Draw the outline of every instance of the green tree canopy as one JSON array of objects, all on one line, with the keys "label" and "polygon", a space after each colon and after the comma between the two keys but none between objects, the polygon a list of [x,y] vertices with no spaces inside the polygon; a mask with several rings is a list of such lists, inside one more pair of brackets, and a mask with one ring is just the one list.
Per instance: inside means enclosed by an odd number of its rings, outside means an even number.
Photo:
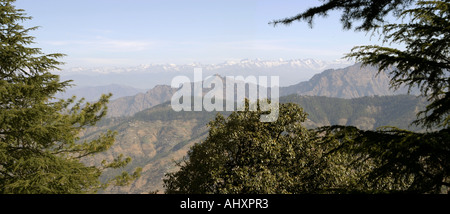
[{"label": "green tree canopy", "polygon": [[120,156],[110,162],[105,162],[90,166],[83,163],[82,158],[102,152],[110,148],[114,142],[115,133],[110,131],[91,141],[79,142],[79,134],[85,127],[93,125],[106,115],[106,105],[111,95],[103,95],[96,103],[84,103],[83,99],[75,102],[75,98],[67,100],[58,100],[54,98],[55,94],[62,91],[70,85],[70,81],[60,81],[59,76],[50,72],[58,69],[62,63],[57,60],[65,55],[61,54],[43,54],[39,48],[28,47],[33,43],[33,37],[27,34],[37,28],[24,28],[20,23],[30,19],[22,10],[14,8],[14,0],[0,0],[0,193],[74,193],[95,192],[109,184],[125,184],[132,178],[138,176],[139,170],[132,175],[125,173],[110,181],[103,183],[98,179],[106,168],[118,168],[127,164],[131,159]]},{"label": "green tree canopy", "polygon": [[[385,128],[375,131],[362,131],[352,127],[323,127],[317,130],[318,141],[328,144],[339,145],[334,149],[330,150],[330,155],[345,154],[360,158],[346,167],[357,169],[362,164],[371,164],[370,170],[363,174],[357,183],[365,186],[361,191],[380,191],[384,192],[401,191],[424,193],[431,193],[448,192],[450,178],[449,173],[450,167],[448,158],[450,154],[449,142],[450,104],[450,57],[449,53],[450,33],[450,1],[416,1],[404,0],[368,1],[362,0],[340,1],[330,0],[321,6],[309,9],[295,17],[273,22],[287,24],[297,20],[306,20],[311,24],[315,15],[326,15],[330,10],[343,9],[342,22],[345,29],[350,29],[354,21],[363,21],[363,24],[355,29],[377,32],[384,43],[390,46],[369,45],[356,47],[345,57],[354,58],[366,65],[373,65],[379,67],[380,72],[386,68],[390,68],[391,86],[395,88],[405,85],[411,88],[418,87],[422,96],[426,97],[430,103],[425,109],[417,114],[417,119],[414,123],[435,131],[423,133],[416,133],[394,128]],[[388,23],[383,19],[391,11],[402,23]],[[391,44],[397,44],[400,48],[393,48]],[[350,188],[357,189],[362,187],[358,185]]]},{"label": "green tree canopy", "polygon": [[335,193],[395,193],[399,192],[418,193],[438,193],[447,192],[450,185],[450,148],[448,143],[450,139],[450,132],[445,129],[436,132],[418,133],[391,127],[363,131],[353,127],[340,126],[322,127],[312,130],[305,129],[302,124],[306,119],[306,113],[296,104],[289,103],[280,105],[280,117],[275,123],[263,123],[259,121],[261,112],[250,111],[234,112],[226,118],[219,114],[209,123],[210,129],[209,134],[205,141],[193,146],[186,157],[178,165],[179,171],[166,174],[164,182],[166,193],[199,194],[240,194]]},{"label": "green tree canopy", "polygon": [[312,193],[335,192],[345,190],[347,185],[352,185],[352,180],[359,176],[357,171],[340,167],[343,162],[348,162],[353,157],[344,155],[327,156],[326,151],[331,149],[331,144],[319,144],[314,141],[314,134],[303,127],[301,123],[306,120],[306,114],[297,104],[280,104],[279,116],[278,121],[271,123],[260,122],[261,111],[251,111],[233,112],[227,119],[218,114],[214,121],[209,122],[210,130],[207,139],[203,142],[193,146],[184,160],[179,163],[179,171],[167,174],[164,182],[166,193],[215,194],[259,194]]}]

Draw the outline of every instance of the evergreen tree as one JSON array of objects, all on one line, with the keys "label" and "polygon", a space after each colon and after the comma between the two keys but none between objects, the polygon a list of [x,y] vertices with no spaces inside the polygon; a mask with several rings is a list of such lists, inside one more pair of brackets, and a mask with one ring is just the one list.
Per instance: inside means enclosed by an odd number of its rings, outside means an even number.
[{"label": "evergreen tree", "polygon": [[382,34],[381,35],[385,42],[390,44],[395,43],[405,47],[404,51],[396,48],[374,45],[355,47],[352,53],[348,54],[347,57],[353,57],[367,65],[378,65],[380,70],[390,67],[395,67],[390,73],[392,87],[398,88],[404,84],[411,88],[416,87],[420,89],[422,95],[426,97],[430,103],[424,111],[420,112],[419,117],[414,124],[423,125],[431,129],[436,126],[445,127],[449,127],[450,123],[450,2],[446,1],[419,1],[416,8],[403,11],[399,16],[405,20],[411,20],[407,23],[395,24],[387,24],[381,27]]},{"label": "evergreen tree", "polygon": [[[405,85],[411,88],[418,87],[422,93],[431,103],[424,111],[420,112],[419,119],[414,123],[431,128],[435,126],[448,127],[449,123],[450,103],[450,51],[450,5],[449,1],[397,0],[379,0],[375,1],[365,0],[351,0],[347,1],[333,0],[328,0],[323,5],[311,8],[304,12],[289,18],[273,21],[272,24],[289,24],[295,21],[306,20],[311,26],[315,16],[325,16],[332,10],[343,10],[341,21],[345,29],[352,29],[354,21],[362,21],[361,25],[355,28],[356,30],[371,31],[375,33],[381,31],[380,37],[384,43],[395,44],[405,47],[404,51],[390,46],[386,47],[375,45],[371,45],[355,47],[347,57],[356,59],[366,65],[378,66],[380,71],[392,67],[390,70],[391,86],[395,89]],[[384,18],[391,12],[398,19],[407,23],[396,24],[388,24]]]},{"label": "evergreen tree", "polygon": [[317,141],[326,144],[332,145],[333,149],[328,152],[330,156],[349,155],[355,157],[350,161],[342,162],[342,166],[350,170],[363,170],[351,185],[346,186],[347,191],[371,193],[393,193],[397,192],[416,193],[448,193],[450,185],[450,143],[450,133],[448,129],[444,129],[436,132],[421,133],[417,133],[392,127],[384,127],[374,131],[370,130],[365,131],[349,126],[335,126],[331,127],[322,127],[316,130]]},{"label": "evergreen tree", "polygon": [[[358,0],[343,1],[335,0],[329,0],[322,5],[308,10],[294,17],[272,22],[287,24],[297,20],[306,20],[311,24],[315,15],[325,16],[330,10],[343,9],[342,22],[345,29],[351,29],[354,21],[364,21],[355,30],[381,32],[380,36],[384,42],[390,44],[395,43],[405,48],[399,49],[374,45],[355,47],[347,57],[354,57],[365,65],[371,65],[378,66],[380,70],[391,67],[391,87],[396,88],[405,85],[411,88],[418,87],[422,96],[426,97],[430,103],[425,110],[418,113],[418,118],[414,123],[432,130],[442,129],[425,133],[416,133],[395,128],[382,128],[376,131],[364,131],[351,127],[336,126],[319,128],[316,136],[325,143],[338,145],[328,153],[337,155],[343,153],[361,157],[346,167],[355,168],[359,165],[371,163],[371,169],[359,178],[358,185],[349,188],[366,192],[383,192],[402,191],[424,193],[433,193],[448,192],[450,185],[450,163],[448,159],[450,155],[450,128],[450,63],[449,59],[450,41],[450,4],[447,0],[441,1],[382,0],[378,1]],[[408,22],[390,24],[385,22],[384,18],[389,12],[393,12],[394,16]],[[415,3],[413,8],[405,9]]]},{"label": "evergreen tree", "polygon": [[96,103],[84,103],[83,99],[77,102],[74,98],[66,100],[58,100],[54,98],[55,94],[62,91],[70,85],[70,81],[60,81],[59,76],[50,72],[58,69],[62,63],[57,60],[65,55],[62,54],[43,54],[40,48],[29,47],[35,39],[27,34],[37,28],[24,28],[20,23],[30,19],[22,10],[14,8],[14,0],[0,0],[0,193],[85,193],[95,192],[111,183],[119,185],[127,184],[129,180],[138,176],[140,168],[132,175],[124,173],[109,181],[101,183],[99,179],[103,171],[108,168],[120,168],[130,162],[130,158],[125,158],[121,155],[111,162],[103,162],[96,165],[88,166],[83,162],[83,158],[108,150],[113,145],[115,133],[110,131],[91,141],[79,142],[79,134],[85,127],[93,125],[106,115],[106,105],[111,95],[103,95]]},{"label": "evergreen tree", "polygon": [[352,29],[355,21],[361,21],[361,24],[354,29],[361,31],[368,31],[385,22],[385,18],[390,12],[394,15],[398,15],[403,12],[403,10],[413,4],[417,0],[375,0],[377,1],[369,0],[323,0],[325,3],[319,6],[310,8],[304,12],[294,16],[269,22],[274,25],[283,24],[288,25],[295,21],[307,21],[312,28],[315,16],[319,16],[326,17],[330,11],[339,10],[343,11],[341,18],[344,29]]}]

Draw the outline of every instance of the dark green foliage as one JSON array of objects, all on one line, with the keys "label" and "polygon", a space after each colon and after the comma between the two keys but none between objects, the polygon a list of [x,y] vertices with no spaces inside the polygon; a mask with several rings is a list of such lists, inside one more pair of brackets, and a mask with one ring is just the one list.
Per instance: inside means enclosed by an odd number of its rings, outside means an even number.
[{"label": "dark green foliage", "polygon": [[[0,193],[74,193],[95,192],[109,183],[99,182],[99,177],[105,168],[119,168],[127,164],[131,160],[120,157],[110,163],[103,162],[97,166],[87,166],[82,162],[82,158],[106,151],[112,146],[116,133],[110,131],[91,141],[79,142],[78,134],[86,127],[96,124],[106,113],[106,105],[111,95],[103,95],[98,102],[92,103],[75,102],[75,98],[67,100],[55,100],[54,95],[69,86],[70,81],[60,82],[58,76],[50,72],[58,69],[57,65],[62,64],[58,60],[63,54],[52,54],[44,55],[39,48],[31,48],[26,46],[33,43],[33,37],[28,36],[28,32],[37,28],[26,29],[18,23],[29,19],[24,12],[13,7],[14,0],[0,0]],[[123,174],[115,180],[115,184],[125,184],[125,181],[138,176],[139,169],[133,176]]]},{"label": "dark green foliage", "polygon": [[294,148],[299,145],[289,140],[289,135],[295,135],[299,139],[307,136],[307,131],[298,129],[300,122],[304,121],[305,116],[300,109],[290,109],[283,106],[281,112],[281,117],[276,124],[259,122],[261,112],[235,112],[226,119],[220,114],[209,124],[210,130],[208,137],[203,143],[194,145],[188,154],[189,160],[185,160],[181,166],[181,170],[172,174],[168,174],[165,183],[167,193],[279,193],[288,191],[289,185],[283,187],[279,184],[291,182],[290,172],[285,166],[292,166],[295,161],[295,151],[300,151]]},{"label": "dark green foliage", "polygon": [[355,47],[352,53],[347,55],[347,57],[353,57],[367,65],[376,65],[380,66],[380,70],[390,67],[396,67],[390,73],[392,87],[397,88],[403,85],[407,85],[411,88],[416,87],[420,89],[422,95],[426,97],[430,102],[425,111],[420,112],[420,117],[415,123],[429,127],[435,126],[449,127],[450,90],[450,4],[448,1],[419,1],[416,8],[404,11],[400,14],[403,19],[411,19],[410,23],[394,24],[388,24],[382,27],[382,36],[385,43],[395,43],[406,47],[402,50],[390,47],[376,46],[365,46]]},{"label": "dark green foliage", "polygon": [[[414,124],[428,129],[427,133],[416,133],[395,128],[384,128],[377,131],[364,131],[351,127],[323,127],[318,129],[317,140],[327,144],[337,144],[336,148],[329,152],[330,156],[345,154],[358,158],[348,163],[346,167],[356,170],[361,166],[369,165],[371,170],[364,170],[356,185],[348,188],[358,191],[367,192],[396,192],[435,193],[448,192],[450,164],[448,158],[450,154],[449,143],[450,99],[450,57],[449,53],[450,33],[450,3],[446,1],[397,1],[393,0],[387,1],[335,1],[331,0],[321,6],[310,9],[295,17],[274,22],[288,24],[296,20],[307,20],[311,24],[312,18],[316,15],[325,15],[329,11],[335,9],[344,9],[342,21],[345,29],[351,29],[353,21],[363,20],[363,24],[355,29],[379,33],[382,40],[388,47],[373,45],[355,47],[347,57],[356,59],[366,65],[378,66],[381,73],[385,69],[391,77],[390,85],[395,89],[405,86],[411,88],[419,88],[421,95],[427,99],[429,103],[424,110],[417,113],[417,119]],[[383,20],[389,11],[393,11],[395,16],[405,23],[388,24]],[[391,44],[397,44],[404,49],[393,48]],[[416,7],[406,9],[414,2]]]},{"label": "dark green foliage", "polygon": [[296,193],[313,193],[338,192],[353,183],[359,172],[349,171],[345,168],[340,167],[341,162],[346,162],[351,156],[339,155],[327,157],[326,151],[330,150],[330,144],[324,144],[316,143],[314,132],[309,131],[300,124],[306,120],[306,115],[301,108],[294,104],[280,104],[280,114],[278,120],[272,123],[264,123],[259,121],[262,111],[252,111],[234,112],[226,119],[220,114],[209,124],[210,128],[208,137],[204,142],[194,145],[188,153],[187,158],[179,164],[180,170],[176,172],[167,174],[164,183],[167,193],[188,193],[193,194],[218,193],[225,194]]},{"label": "dark green foliage", "polygon": [[343,12],[341,19],[344,29],[352,29],[354,21],[362,21],[362,24],[355,29],[367,31],[372,29],[380,23],[383,23],[386,16],[391,12],[394,14],[399,14],[407,7],[412,4],[415,0],[358,0],[326,0],[325,3],[317,7],[310,8],[306,11],[295,16],[270,22],[275,25],[280,24],[290,24],[295,21],[306,20],[312,27],[313,20],[316,15],[326,17],[329,12],[335,10],[342,10]]},{"label": "dark green foliage", "polygon": [[358,171],[362,165],[370,165],[370,170],[365,170],[357,180],[354,186],[349,186],[348,190],[367,192],[402,192],[425,193],[437,193],[448,192],[450,185],[450,148],[448,142],[450,142],[450,133],[448,129],[438,131],[429,133],[416,133],[395,128],[385,128],[374,131],[365,131],[359,130],[353,127],[335,126],[331,127],[323,127],[318,129],[320,141],[327,144],[333,144],[337,146],[328,153],[332,156],[344,154],[358,158],[348,163],[347,167]]}]

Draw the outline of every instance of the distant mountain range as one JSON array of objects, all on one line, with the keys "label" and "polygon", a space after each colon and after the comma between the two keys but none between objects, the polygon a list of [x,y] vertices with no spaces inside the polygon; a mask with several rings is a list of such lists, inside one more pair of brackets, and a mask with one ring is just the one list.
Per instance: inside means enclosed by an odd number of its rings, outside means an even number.
[{"label": "distant mountain range", "polygon": [[268,76],[275,75],[280,76],[280,85],[286,86],[310,79],[313,75],[321,72],[325,69],[346,67],[354,63],[344,60],[327,61],[310,59],[277,60],[245,59],[238,61],[229,61],[217,64],[207,64],[195,63],[183,65],[169,64],[159,64],[143,65],[132,67],[111,67],[89,68],[75,68],[67,69],[58,73],[63,80],[73,80],[76,85],[80,87],[91,86],[98,86],[116,84],[129,86],[142,89],[149,89],[161,84],[170,85],[171,81],[175,76],[182,75],[192,78],[194,69],[197,68],[202,68],[204,77],[216,74],[223,76],[229,75],[234,76],[240,75],[245,76]]},{"label": "distant mountain range", "polygon": [[[380,95],[378,96],[390,95],[407,94],[408,92],[407,88],[400,88],[397,90],[392,90],[389,85],[390,79],[388,75],[389,72],[385,71],[378,73],[378,68],[371,66],[363,66],[362,68],[360,63],[351,66],[339,69],[329,69],[313,76],[310,80],[286,87],[282,87],[280,90],[280,95],[284,96],[292,94],[316,96],[322,96],[342,98],[355,98],[367,96]],[[411,94],[418,94],[414,89]]]},{"label": "distant mountain range", "polygon": [[[290,86],[280,88],[280,96],[284,96],[292,94],[315,96],[323,96],[339,98],[356,98],[375,95],[382,96],[390,95],[407,94],[407,91],[404,87],[396,91],[391,90],[389,86],[389,78],[385,72],[378,73],[378,69],[370,66],[362,67],[359,63],[351,66],[339,69],[328,69],[321,73],[315,75],[308,81],[301,82]],[[140,93],[134,96],[122,97],[111,101],[109,105],[108,117],[113,117],[130,116],[138,112],[162,103],[169,101],[177,89],[172,88],[168,85],[158,85],[144,93]]]}]

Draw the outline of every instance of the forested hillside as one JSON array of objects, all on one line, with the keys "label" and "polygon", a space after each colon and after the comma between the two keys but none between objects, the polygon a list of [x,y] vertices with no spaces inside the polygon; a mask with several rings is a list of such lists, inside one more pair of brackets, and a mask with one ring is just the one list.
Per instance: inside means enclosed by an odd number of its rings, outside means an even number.
[{"label": "forested hillside", "polygon": [[316,127],[332,125],[346,125],[355,126],[361,129],[374,129],[381,126],[395,126],[399,128],[413,130],[417,130],[420,128],[408,126],[416,117],[416,113],[425,108],[425,99],[409,95],[383,96],[364,97],[353,99],[347,99],[324,97],[291,95],[279,99],[283,103],[292,102],[300,105],[308,114],[308,120],[306,125],[311,128]]},{"label": "forested hillside", "polygon": [[[191,146],[204,140],[208,133],[207,123],[215,118],[216,112],[174,112],[167,102],[128,117],[103,119],[96,127],[88,128],[82,137],[89,139],[108,129],[118,132],[115,144],[110,151],[96,157],[96,159],[111,159],[113,154],[123,154],[132,158],[132,163],[126,168],[130,170],[138,166],[143,168],[142,175],[138,180],[128,187],[113,187],[106,190],[107,192],[122,193],[140,193],[158,190],[163,191],[162,180],[165,173],[176,169],[174,160],[179,160],[184,157]],[[292,102],[300,105],[308,115],[307,120],[304,124],[308,129],[326,125],[348,125],[355,126],[361,129],[374,129],[380,126],[396,126],[400,128],[415,128],[408,125],[416,118],[415,113],[420,109],[424,108],[425,103],[423,99],[411,95],[381,96],[367,97],[351,99],[290,95],[280,99],[281,103]],[[232,112],[220,112],[226,116]],[[113,175],[112,170],[105,175]]]}]

